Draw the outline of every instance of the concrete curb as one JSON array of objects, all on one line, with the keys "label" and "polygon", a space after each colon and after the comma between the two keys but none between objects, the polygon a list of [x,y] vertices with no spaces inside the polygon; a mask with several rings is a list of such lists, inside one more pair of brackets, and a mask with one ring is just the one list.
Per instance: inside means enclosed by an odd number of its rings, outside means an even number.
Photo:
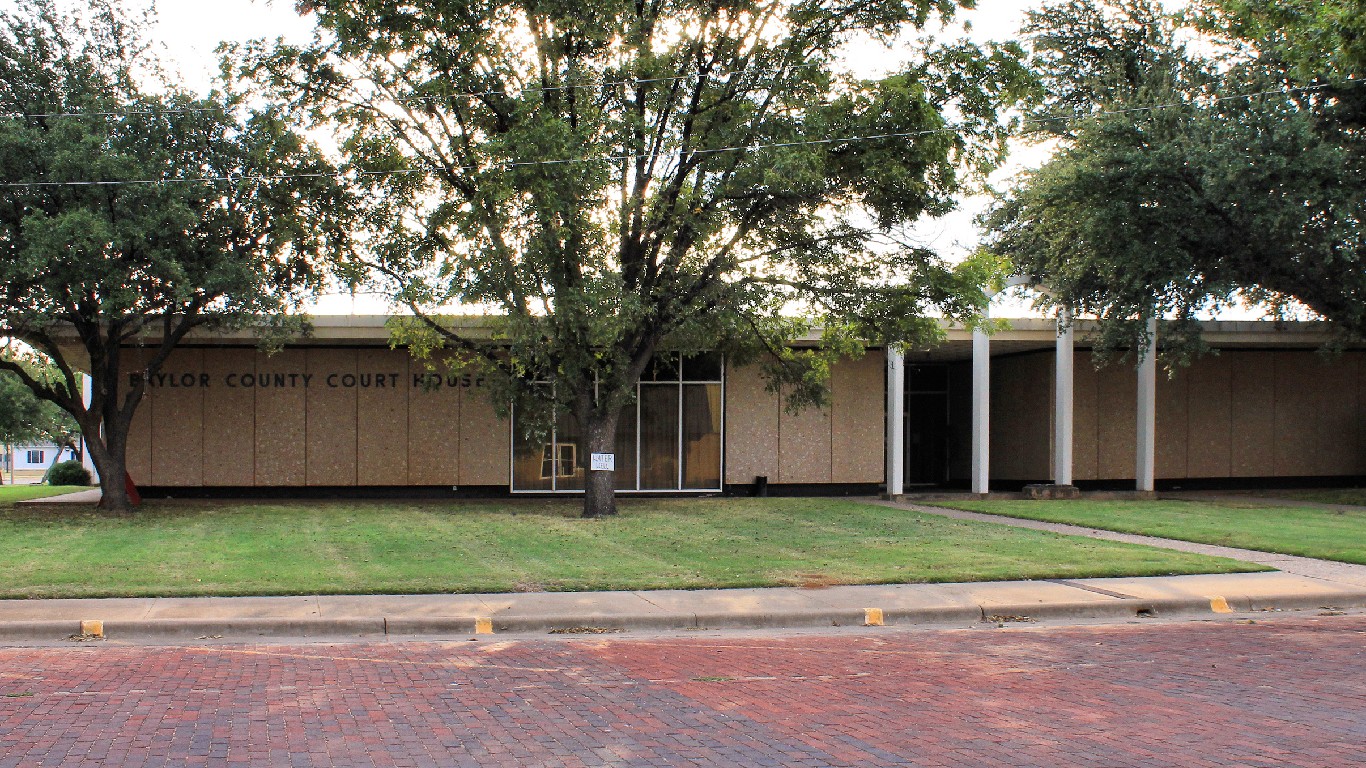
[{"label": "concrete curb", "polygon": [[81,634],[81,622],[77,620],[36,620],[34,621],[18,621],[0,622],[0,641],[42,641],[64,639]]},{"label": "concrete curb", "polygon": [[381,618],[308,619],[288,617],[240,618],[233,617],[220,619],[155,619],[110,621],[103,623],[106,636],[115,638],[188,639],[225,637],[290,637],[385,636],[385,620]]},{"label": "concrete curb", "polygon": [[[963,625],[1041,620],[1130,619],[1147,617],[1242,614],[1269,611],[1366,608],[1366,591],[1317,594],[1230,595],[1224,598],[1120,599],[1035,603],[994,603],[916,608],[831,608],[737,612],[681,612],[550,614],[482,617],[470,616],[414,616],[313,618],[285,617],[239,617],[168,619],[112,620],[102,622],[104,637],[119,640],[253,639],[291,637],[303,638],[457,636],[516,634],[587,634],[597,630],[765,629],[879,625],[894,626]],[[59,641],[82,635],[81,620],[35,620],[31,621],[0,621],[0,641],[41,642]]]}]

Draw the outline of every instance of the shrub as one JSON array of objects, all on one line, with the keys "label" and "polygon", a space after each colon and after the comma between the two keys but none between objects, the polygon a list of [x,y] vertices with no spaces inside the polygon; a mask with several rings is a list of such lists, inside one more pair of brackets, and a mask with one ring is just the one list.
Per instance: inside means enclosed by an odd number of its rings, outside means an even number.
[{"label": "shrub", "polygon": [[89,486],[92,482],[91,474],[79,461],[69,460],[57,464],[51,469],[48,475],[48,484],[54,486]]}]

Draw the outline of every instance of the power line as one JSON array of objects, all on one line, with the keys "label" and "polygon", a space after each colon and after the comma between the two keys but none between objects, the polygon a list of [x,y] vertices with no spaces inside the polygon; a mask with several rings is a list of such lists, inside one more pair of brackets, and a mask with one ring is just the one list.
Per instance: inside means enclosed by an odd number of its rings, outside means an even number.
[{"label": "power line", "polygon": [[[0,182],[0,188],[80,187],[85,186],[97,187],[175,183],[264,182],[301,179],[342,178],[349,175],[362,177],[433,174],[437,168],[412,168],[408,169],[373,171],[353,170],[324,173],[299,173],[270,175],[230,174],[211,176],[129,180]],[[691,150],[691,155],[707,155],[731,152],[832,144],[898,138],[911,138],[948,133],[956,133],[959,129],[953,126],[929,130],[783,142]],[[467,165],[454,167],[448,170],[466,171],[604,162],[628,162],[652,156],[635,154],[624,154],[593,157],[491,162],[486,166]],[[1129,114],[1191,106],[1192,102],[1184,101],[1115,110],[1098,111],[1086,117]],[[1217,97],[1204,103],[1212,103],[1330,87],[1324,84],[1291,89],[1282,89]],[[1052,122],[1080,121],[1071,117],[1025,119],[1023,123],[1040,125]]]},{"label": "power line", "polygon": [[216,105],[212,107],[132,110],[37,113],[10,113],[0,114],[0,119],[20,120],[25,119],[47,119],[93,117],[128,117],[146,115],[160,115],[193,114],[209,112],[225,112],[224,106]]}]

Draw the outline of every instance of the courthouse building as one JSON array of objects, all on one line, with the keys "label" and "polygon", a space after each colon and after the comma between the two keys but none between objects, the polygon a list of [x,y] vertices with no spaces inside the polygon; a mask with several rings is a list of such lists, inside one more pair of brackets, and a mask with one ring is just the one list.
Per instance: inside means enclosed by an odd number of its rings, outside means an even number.
[{"label": "courthouse building", "polygon": [[[955,326],[942,346],[902,353],[878,349],[834,367],[829,407],[790,414],[754,368],[728,366],[719,356],[661,357],[639,384],[638,400],[621,421],[615,456],[618,489],[628,493],[749,493],[761,477],[772,493],[870,493],[947,487],[1018,490],[1027,482],[1127,488],[1360,483],[1366,476],[1366,350],[1353,349],[1331,357],[1317,352],[1327,336],[1316,323],[1212,322],[1204,335],[1215,351],[1169,379],[1164,372],[1123,363],[1095,369],[1081,323],[1077,337],[1059,335],[1052,321],[1022,318],[987,340]],[[588,458],[573,424],[563,421],[541,441],[524,440],[511,420],[497,416],[484,381],[475,375],[431,375],[403,350],[391,350],[384,317],[318,317],[314,334],[268,357],[248,334],[191,336],[153,378],[132,427],[128,467],[135,483],[154,495],[346,493],[456,495],[573,493],[582,489]],[[125,370],[137,371],[141,350],[130,349]]]}]

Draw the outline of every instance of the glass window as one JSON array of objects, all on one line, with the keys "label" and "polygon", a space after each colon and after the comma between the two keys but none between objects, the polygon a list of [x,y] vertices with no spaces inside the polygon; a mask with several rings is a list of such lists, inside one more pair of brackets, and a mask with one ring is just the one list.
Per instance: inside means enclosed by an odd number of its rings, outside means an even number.
[{"label": "glass window", "polygon": [[564,414],[557,421],[555,434],[556,440],[556,490],[581,490],[585,488],[586,480],[586,473],[589,457],[584,440],[585,436],[576,417],[570,414]]},{"label": "glass window", "polygon": [[[547,430],[542,434],[529,436],[525,433],[524,424],[514,417],[513,450],[513,488],[520,490],[550,491],[554,489],[554,466],[555,452],[553,430]],[[548,386],[543,383],[536,386]]]},{"label": "glass window", "polygon": [[683,489],[714,489],[720,487],[721,436],[721,386],[717,384],[683,384],[682,410],[683,432],[683,444],[682,457],[684,464]]},{"label": "glass window", "polygon": [[[717,489],[721,487],[723,358],[718,354],[695,355],[682,359],[675,353],[657,355],[637,386],[637,401],[624,407],[616,429],[614,487],[618,490],[664,491]],[[579,491],[585,488],[591,457],[584,432],[574,416],[566,414],[544,435],[526,437],[514,414],[513,491]]]},{"label": "glass window", "polygon": [[722,357],[720,353],[706,353],[685,358],[683,365],[683,381],[710,381],[720,382],[722,378]]},{"label": "glass window", "polygon": [[640,490],[678,489],[679,421],[679,389],[677,385],[641,384],[640,390]]},{"label": "glass window", "polygon": [[659,353],[652,359],[641,378],[642,381],[674,382],[679,381],[679,361],[677,353]]},{"label": "glass window", "polygon": [[46,452],[42,451],[29,450],[27,453],[27,463],[32,464],[43,464]]},{"label": "glass window", "polygon": [[529,438],[523,434],[520,424],[515,424],[514,431],[513,487],[519,490],[552,490],[554,477],[554,448],[552,435],[548,433],[539,439]]},{"label": "glass window", "polygon": [[633,402],[625,407],[619,419],[615,439],[615,464],[614,487],[618,490],[636,490],[637,418],[637,405]]}]

